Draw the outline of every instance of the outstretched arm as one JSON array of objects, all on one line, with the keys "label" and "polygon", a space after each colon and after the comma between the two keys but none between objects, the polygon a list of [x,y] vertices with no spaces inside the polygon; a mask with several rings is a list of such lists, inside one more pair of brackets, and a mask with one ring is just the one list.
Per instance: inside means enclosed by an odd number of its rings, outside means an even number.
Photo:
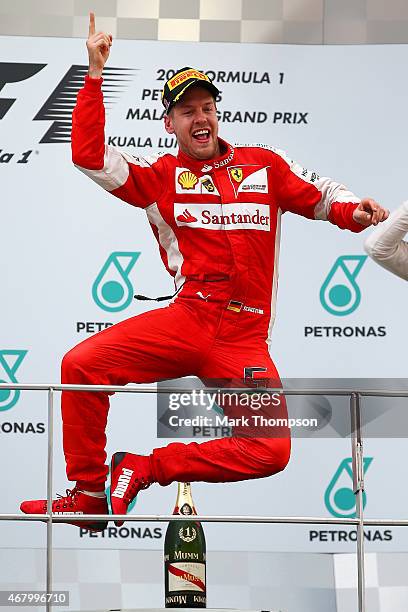
[{"label": "outstretched arm", "polygon": [[370,225],[379,223],[387,218],[389,212],[371,198],[360,199],[342,184],[338,183],[327,177],[320,177],[317,173],[304,168],[290,158],[282,151],[274,149],[275,170],[280,177],[277,188],[279,202],[283,210],[287,210],[311,219],[327,220],[343,229],[348,229],[354,232],[359,232]]},{"label": "outstretched arm", "polygon": [[408,201],[402,204],[398,209],[391,214],[387,223],[374,231],[366,240],[364,245],[365,249],[369,256],[381,266],[397,275],[405,280],[408,280],[408,243],[403,240],[408,231]]}]

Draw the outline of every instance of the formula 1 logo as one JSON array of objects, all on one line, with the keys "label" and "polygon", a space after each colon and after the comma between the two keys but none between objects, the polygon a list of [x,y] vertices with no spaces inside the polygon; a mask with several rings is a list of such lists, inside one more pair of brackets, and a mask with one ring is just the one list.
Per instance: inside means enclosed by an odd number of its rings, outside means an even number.
[{"label": "formula 1 logo", "polygon": [[[65,74],[41,108],[33,118],[34,121],[46,121],[53,122],[39,142],[44,143],[69,143],[71,139],[72,119],[72,112],[76,103],[77,94],[84,84],[84,78],[88,71],[88,67],[84,65],[72,65]],[[7,84],[22,81],[32,77],[48,65],[46,64],[12,63],[0,62],[0,90]],[[105,87],[111,92],[119,93],[133,70],[125,68],[104,68]],[[0,120],[4,118],[17,98],[0,99]]]},{"label": "formula 1 logo", "polygon": [[[7,83],[14,83],[23,81],[35,75],[47,65],[45,64],[10,63],[0,62],[0,92]],[[4,118],[4,117],[16,100],[16,98],[4,98],[0,100],[0,120]]]},{"label": "formula 1 logo", "polygon": [[367,258],[365,255],[345,255],[337,258],[321,287],[320,292],[320,301],[324,309],[334,316],[345,316],[350,314],[358,308],[361,300],[361,292],[356,280]]},{"label": "formula 1 logo", "polygon": [[[0,350],[0,383],[19,383],[15,375],[23,360],[27,353],[27,350]],[[0,411],[5,411],[10,409],[18,402],[20,395],[20,390],[14,390],[0,389]]]},{"label": "formula 1 logo", "polygon": [[[324,496],[325,506],[332,516],[339,518],[356,518],[355,497],[352,485],[353,481],[352,464],[352,458],[350,457],[342,460],[327,488]],[[363,460],[363,470],[365,474],[374,458],[366,456]],[[363,509],[366,504],[366,494],[363,490]]]},{"label": "formula 1 logo", "polygon": [[140,255],[140,252],[115,252],[111,253],[98,274],[92,286],[92,295],[95,302],[100,308],[108,312],[117,312],[126,309],[132,301],[134,291],[131,283],[129,279],[129,275]]}]

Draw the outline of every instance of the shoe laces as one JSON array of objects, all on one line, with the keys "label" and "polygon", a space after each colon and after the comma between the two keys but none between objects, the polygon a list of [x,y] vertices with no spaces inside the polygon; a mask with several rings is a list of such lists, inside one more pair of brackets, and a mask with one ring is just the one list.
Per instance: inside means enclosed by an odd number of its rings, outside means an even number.
[{"label": "shoe laces", "polygon": [[53,501],[52,506],[52,511],[56,510],[60,510],[61,508],[74,507],[76,503],[77,498],[80,492],[76,486],[72,489],[66,489],[66,494],[62,495],[57,493],[57,499]]},{"label": "shoe laces", "polygon": [[131,482],[127,491],[125,495],[124,501],[128,504],[130,504],[139,491],[146,489],[151,485],[151,480],[144,477],[135,477]]}]

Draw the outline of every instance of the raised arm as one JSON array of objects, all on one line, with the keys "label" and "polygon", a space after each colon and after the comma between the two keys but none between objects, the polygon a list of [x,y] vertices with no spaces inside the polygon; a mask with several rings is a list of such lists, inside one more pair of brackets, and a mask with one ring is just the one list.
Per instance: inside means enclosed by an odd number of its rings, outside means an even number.
[{"label": "raised arm", "polygon": [[87,44],[89,63],[89,71],[83,88],[79,91],[76,106],[73,112],[71,141],[72,149],[72,159],[77,168],[110,193],[133,205],[144,208],[156,201],[165,188],[162,178],[164,171],[162,160],[159,156],[144,157],[131,155],[111,146],[105,144],[105,112],[102,89],[102,73],[110,52],[112,36],[102,32],[95,33],[95,16],[90,12],[89,33]]},{"label": "raised arm", "polygon": [[408,200],[391,214],[387,223],[375,230],[366,240],[364,246],[367,253],[374,261],[384,268],[392,272],[403,279],[408,280],[408,243],[403,240],[408,231]]},{"label": "raised arm", "polygon": [[72,125],[72,158],[74,163],[79,169],[102,170],[105,160],[105,109],[103,103],[103,95],[101,90],[103,69],[109,56],[112,43],[112,36],[101,32],[95,33],[95,15],[91,12],[89,18],[89,27],[88,38],[86,43],[89,61],[88,76],[85,77],[85,87],[79,91],[76,107],[73,112]]}]

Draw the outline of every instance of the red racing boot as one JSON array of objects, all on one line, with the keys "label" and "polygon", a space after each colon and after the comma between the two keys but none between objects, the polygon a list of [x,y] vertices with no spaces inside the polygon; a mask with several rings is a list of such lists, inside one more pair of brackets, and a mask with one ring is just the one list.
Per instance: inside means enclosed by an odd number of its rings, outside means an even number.
[{"label": "red racing boot", "polygon": [[[109,514],[106,496],[102,498],[91,496],[83,493],[76,486],[72,490],[66,489],[66,496],[57,495],[57,499],[52,501],[52,511],[54,514],[71,516],[75,515],[92,514]],[[47,500],[31,500],[22,502],[20,508],[23,513],[30,514],[45,514],[47,511]],[[62,522],[97,532],[102,531],[107,528],[107,521],[93,522],[77,522],[71,519]]]},{"label": "red racing boot", "polygon": [[[129,506],[136,497],[140,490],[148,488],[153,481],[152,470],[151,471],[150,457],[123,452],[117,452],[112,456],[111,465],[111,476],[110,499],[112,514],[126,514]],[[124,521],[114,521],[117,526],[122,526]]]}]

